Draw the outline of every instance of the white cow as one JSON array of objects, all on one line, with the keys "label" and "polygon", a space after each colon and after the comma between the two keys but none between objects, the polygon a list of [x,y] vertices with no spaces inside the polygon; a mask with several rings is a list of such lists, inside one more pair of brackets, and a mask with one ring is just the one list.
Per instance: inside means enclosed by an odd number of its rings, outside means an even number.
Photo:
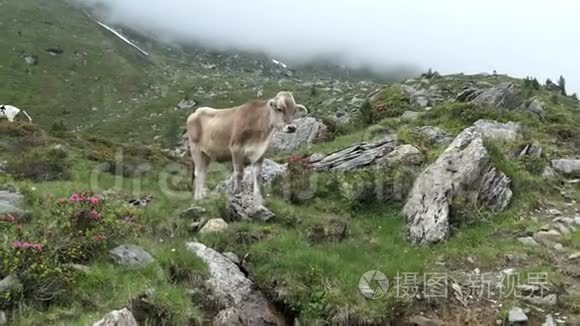
[{"label": "white cow", "polygon": [[30,116],[28,115],[26,111],[22,110],[10,105],[0,105],[0,119],[5,118],[9,120],[10,122],[14,122],[15,119],[17,115],[21,113],[25,115],[28,118],[29,122],[33,122]]}]

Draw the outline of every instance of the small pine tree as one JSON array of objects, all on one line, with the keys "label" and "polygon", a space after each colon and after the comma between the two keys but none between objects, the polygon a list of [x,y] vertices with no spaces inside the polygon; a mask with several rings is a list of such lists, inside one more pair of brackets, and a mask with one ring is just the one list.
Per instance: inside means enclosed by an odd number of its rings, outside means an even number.
[{"label": "small pine tree", "polygon": [[361,105],[360,112],[359,110],[361,124],[364,126],[367,126],[373,123],[374,115],[373,117],[373,112],[374,110],[372,104],[367,100]]},{"label": "small pine tree", "polygon": [[532,82],[532,86],[535,90],[539,90],[540,89],[540,85],[539,81],[535,78],[533,78]]},{"label": "small pine tree", "polygon": [[316,86],[313,85],[310,90],[310,95],[314,97],[318,95],[318,92]]},{"label": "small pine tree", "polygon": [[553,84],[553,83],[550,78],[547,78],[545,84],[545,86],[549,86],[549,85]]},{"label": "small pine tree", "polygon": [[566,96],[566,91],[565,87],[566,83],[565,78],[562,76],[561,75],[558,81],[558,86],[560,89],[562,95]]},{"label": "small pine tree", "polygon": [[523,81],[523,87],[526,88],[530,88],[531,86],[531,81],[529,77],[526,77]]},{"label": "small pine tree", "polygon": [[573,93],[571,96],[571,98],[577,101],[578,101],[578,97],[576,93]]}]

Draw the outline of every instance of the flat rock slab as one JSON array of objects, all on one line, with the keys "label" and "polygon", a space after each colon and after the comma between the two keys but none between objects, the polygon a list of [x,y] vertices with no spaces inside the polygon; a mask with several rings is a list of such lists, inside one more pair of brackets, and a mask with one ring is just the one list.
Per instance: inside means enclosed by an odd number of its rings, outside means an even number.
[{"label": "flat rock slab", "polygon": [[257,290],[253,282],[242,273],[238,266],[218,252],[198,242],[191,242],[186,245],[188,249],[197,255],[207,264],[209,272],[209,277],[206,284],[220,304],[225,307],[214,320],[214,325],[286,325],[279,312],[275,309],[261,292]]},{"label": "flat rock slab", "polygon": [[552,167],[556,172],[563,174],[564,176],[576,177],[580,176],[580,159],[555,159],[550,162]]},{"label": "flat rock slab", "polygon": [[153,262],[153,257],[147,252],[142,248],[138,246],[129,244],[125,244],[117,247],[110,251],[111,256],[115,262],[121,265],[128,266],[142,266]]}]

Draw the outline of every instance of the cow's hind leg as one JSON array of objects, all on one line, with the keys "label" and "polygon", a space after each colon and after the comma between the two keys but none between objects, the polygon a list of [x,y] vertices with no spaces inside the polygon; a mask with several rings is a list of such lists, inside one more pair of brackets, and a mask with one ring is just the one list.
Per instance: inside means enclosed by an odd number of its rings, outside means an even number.
[{"label": "cow's hind leg", "polygon": [[261,200],[262,198],[260,188],[260,180],[263,161],[262,157],[260,159],[252,164],[253,189],[253,193],[256,198]]},{"label": "cow's hind leg", "polygon": [[234,171],[234,184],[233,193],[236,194],[241,192],[242,190],[242,185],[244,173],[244,159],[243,155],[241,155],[239,151],[232,151],[232,159]]},{"label": "cow's hind leg", "polygon": [[194,185],[194,200],[200,200],[204,198],[205,194],[205,183],[207,172],[209,165],[209,158],[202,152],[198,149],[192,146],[191,153],[194,164],[194,177],[192,176],[193,181]]}]

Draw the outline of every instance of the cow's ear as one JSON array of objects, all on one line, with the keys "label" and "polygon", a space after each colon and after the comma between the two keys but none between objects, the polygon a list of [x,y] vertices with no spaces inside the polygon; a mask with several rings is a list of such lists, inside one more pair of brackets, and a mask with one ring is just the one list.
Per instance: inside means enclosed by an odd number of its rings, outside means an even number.
[{"label": "cow's ear", "polygon": [[270,108],[274,109],[278,109],[277,100],[275,99],[270,99],[268,102],[268,106],[269,104]]}]

